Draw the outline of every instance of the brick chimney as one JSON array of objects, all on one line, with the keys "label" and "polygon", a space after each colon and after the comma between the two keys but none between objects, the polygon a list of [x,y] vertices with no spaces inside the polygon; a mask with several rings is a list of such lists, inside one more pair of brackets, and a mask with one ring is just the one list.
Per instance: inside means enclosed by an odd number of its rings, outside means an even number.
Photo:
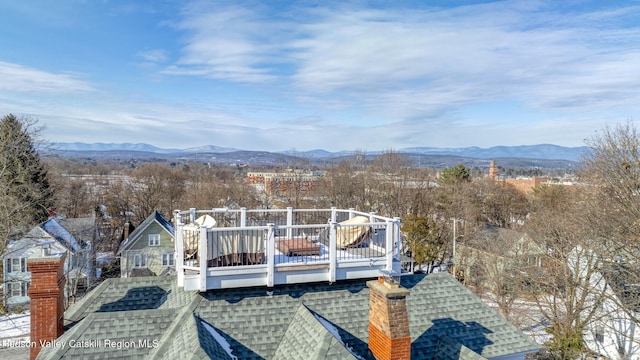
[{"label": "brick chimney", "polygon": [[409,360],[411,356],[411,341],[408,316],[406,305],[406,297],[410,294],[409,290],[398,285],[387,282],[381,277],[378,280],[368,281],[366,285],[370,288],[369,315],[369,348],[377,360]]},{"label": "brick chimney", "polygon": [[131,226],[129,222],[125,222],[123,232],[123,242],[126,242],[128,239],[130,230],[130,226]]},{"label": "brick chimney", "polygon": [[64,286],[65,282],[64,269],[64,262],[66,254],[58,256],[50,256],[28,259],[27,267],[31,274],[31,284],[28,291],[30,299],[31,327],[31,341],[33,345],[30,349],[30,359],[35,359],[40,352],[43,342],[53,341],[63,334],[64,328]]}]

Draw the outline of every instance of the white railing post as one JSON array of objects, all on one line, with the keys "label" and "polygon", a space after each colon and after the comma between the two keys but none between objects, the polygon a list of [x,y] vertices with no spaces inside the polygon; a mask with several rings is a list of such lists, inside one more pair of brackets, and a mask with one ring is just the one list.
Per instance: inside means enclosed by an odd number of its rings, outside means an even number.
[{"label": "white railing post", "polygon": [[275,265],[275,224],[268,224],[267,249],[267,287],[274,287]]},{"label": "white railing post", "polygon": [[247,209],[244,207],[243,207],[239,210],[241,211],[240,215],[241,213],[240,223],[240,227],[246,227]]},{"label": "white railing post", "polygon": [[394,220],[395,228],[394,226],[395,249],[395,256],[398,261],[401,261],[401,238],[401,218],[395,216]]},{"label": "white railing post", "polygon": [[355,215],[355,208],[349,208],[349,219],[353,218]]},{"label": "white railing post", "polygon": [[190,223],[193,223],[195,221],[196,217],[196,208],[190,208]]},{"label": "white railing post", "polygon": [[332,283],[336,281],[337,259],[337,228],[338,224],[334,221],[330,222],[330,227],[329,260],[329,282]]},{"label": "white railing post", "polygon": [[331,217],[330,222],[336,222],[337,216],[337,209],[336,207],[332,207],[331,210]]},{"label": "white railing post", "polygon": [[207,274],[208,252],[208,238],[207,233],[208,231],[206,226],[200,226],[200,242],[199,251],[200,283],[200,291],[205,292],[207,289]]},{"label": "white railing post", "polygon": [[287,239],[292,239],[293,235],[292,236],[293,230],[292,226],[293,224],[293,207],[287,207]]},{"label": "white railing post", "polygon": [[175,232],[174,236],[175,246],[174,260],[176,265],[177,283],[179,287],[184,287],[184,247],[183,224],[180,217],[180,210],[174,210],[175,218],[174,222],[176,226],[174,230]]},{"label": "white railing post", "polygon": [[386,264],[385,269],[391,271],[393,270],[392,265],[393,267],[394,247],[394,243],[395,233],[394,222],[391,220],[386,220],[386,232],[385,230],[386,238],[385,250],[386,258]]}]

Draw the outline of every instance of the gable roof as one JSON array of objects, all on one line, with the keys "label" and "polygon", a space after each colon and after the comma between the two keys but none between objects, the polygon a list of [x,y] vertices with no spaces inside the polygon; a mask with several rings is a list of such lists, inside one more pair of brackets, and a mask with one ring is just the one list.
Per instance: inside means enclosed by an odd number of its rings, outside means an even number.
[{"label": "gable roof", "polygon": [[358,359],[359,357],[353,354],[351,349],[349,349],[341,338],[338,328],[330,322],[312,311],[304,305],[300,305],[286,331],[273,356],[273,360],[316,359]]},{"label": "gable roof", "polygon": [[[5,250],[3,256],[14,257],[12,256],[22,257],[24,256],[29,257],[30,253],[35,253],[35,246],[39,245],[45,242],[55,242],[55,238],[39,226],[35,226],[25,233],[18,239],[9,241]],[[58,243],[57,250],[62,251],[67,248],[62,244]]]},{"label": "gable roof", "polygon": [[492,253],[501,257],[519,255],[541,255],[545,254],[545,250],[532,240],[526,233],[510,229],[489,225],[485,225],[469,238],[464,240],[461,246]]},{"label": "gable roof", "polygon": [[95,238],[97,234],[97,228],[96,219],[93,217],[86,217],[82,218],[57,218],[56,221],[68,231],[79,243],[87,243],[92,242]]},{"label": "gable roof", "polygon": [[175,232],[173,225],[166,219],[155,209],[154,212],[147,217],[129,236],[121,245],[117,253],[118,255],[132,246],[132,245],[137,239],[151,224],[156,223],[158,224],[173,237]]},{"label": "gable roof", "polygon": [[[185,291],[177,286],[175,276],[160,277],[108,279],[64,314],[70,330],[59,339],[67,343],[72,339],[146,339],[158,341],[158,347],[109,353],[109,357],[168,358],[273,359],[374,359],[368,348],[369,289],[365,280],[353,280],[334,283],[315,283],[280,286],[268,293],[266,288],[244,288],[213,290],[202,293]],[[402,285],[411,291],[407,299],[412,345],[412,357],[422,359],[444,358],[479,359],[536,351],[539,346],[497,314],[446,272],[426,275],[411,275],[402,277]],[[79,356],[106,356],[104,346],[92,348],[43,349],[39,358],[46,359]]]},{"label": "gable roof", "polygon": [[55,216],[31,228],[25,232],[23,227],[21,231],[14,234],[17,238],[9,242],[8,253],[27,249],[44,241],[55,241],[65,249],[76,252],[87,247],[94,238],[96,227],[95,218],[71,218],[67,219],[60,216]]},{"label": "gable roof", "polygon": [[55,240],[61,243],[68,249],[74,252],[78,251],[86,245],[86,243],[80,239],[76,239],[67,228],[65,228],[61,223],[63,218],[51,218],[44,222],[39,225],[42,229],[55,238]]}]

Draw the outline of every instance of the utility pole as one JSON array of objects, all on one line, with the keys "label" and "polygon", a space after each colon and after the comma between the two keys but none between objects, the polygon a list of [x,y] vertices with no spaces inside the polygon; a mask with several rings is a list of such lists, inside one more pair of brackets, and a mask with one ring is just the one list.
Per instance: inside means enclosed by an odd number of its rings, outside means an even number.
[{"label": "utility pole", "polygon": [[451,219],[453,223],[453,239],[452,245],[453,243],[452,250],[452,273],[457,279],[457,274],[456,269],[457,265],[456,256],[455,258],[456,254],[457,232],[457,224],[458,220],[462,221],[464,224],[464,220],[455,218],[451,218]]},{"label": "utility pole", "polygon": [[456,226],[457,220],[456,218],[452,218],[453,222],[453,250],[452,248],[453,262],[452,270],[454,277],[458,278],[457,277],[456,268],[456,257],[455,259],[456,251]]}]

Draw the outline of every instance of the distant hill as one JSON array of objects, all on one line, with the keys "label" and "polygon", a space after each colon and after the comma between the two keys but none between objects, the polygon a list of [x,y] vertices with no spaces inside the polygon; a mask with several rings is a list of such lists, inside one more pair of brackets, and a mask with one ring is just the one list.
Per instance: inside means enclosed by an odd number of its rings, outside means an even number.
[{"label": "distant hill", "polygon": [[487,148],[472,147],[462,148],[431,148],[427,147],[407,148],[399,150],[399,152],[408,153],[430,155],[451,155],[474,158],[486,159],[509,158],[543,159],[546,160],[558,160],[579,161],[581,156],[590,148],[585,146],[581,147],[564,147],[556,145],[546,144],[541,144],[537,145],[507,146],[498,146]]},{"label": "distant hill", "polygon": [[[321,149],[306,151],[286,151],[280,152],[250,151],[214,146],[213,145],[183,149],[166,149],[143,143],[133,144],[95,143],[91,144],[77,142],[73,143],[54,143],[48,150],[65,157],[87,157],[109,159],[143,159],[147,160],[160,159],[171,161],[200,161],[224,164],[241,164],[274,165],[283,164],[301,159],[317,163],[328,163],[340,161],[361,153],[369,159],[385,152],[379,151],[362,152],[354,151],[331,152]],[[538,145],[508,146],[499,146],[488,148],[471,147],[463,148],[442,148],[424,147],[406,148],[395,151],[407,155],[417,166],[436,167],[447,167],[463,163],[469,166],[487,167],[489,160],[494,159],[504,166],[528,168],[532,167],[562,169],[575,169],[582,154],[587,151],[588,147],[565,147],[547,144]]]},{"label": "distant hill", "polygon": [[137,151],[157,153],[170,153],[182,151],[178,149],[164,149],[156,147],[155,146],[143,143],[90,143],[75,142],[71,143],[55,143],[51,144],[51,149],[57,151],[99,151],[97,152],[106,151]]}]

